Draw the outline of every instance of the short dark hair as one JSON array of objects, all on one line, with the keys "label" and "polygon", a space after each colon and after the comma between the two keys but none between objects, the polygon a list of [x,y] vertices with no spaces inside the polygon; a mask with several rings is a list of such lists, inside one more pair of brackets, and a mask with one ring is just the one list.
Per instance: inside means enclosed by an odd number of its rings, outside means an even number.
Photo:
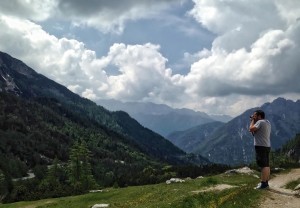
[{"label": "short dark hair", "polygon": [[260,115],[263,120],[265,118],[265,114],[264,111],[260,110],[256,110],[255,112],[258,117]]}]

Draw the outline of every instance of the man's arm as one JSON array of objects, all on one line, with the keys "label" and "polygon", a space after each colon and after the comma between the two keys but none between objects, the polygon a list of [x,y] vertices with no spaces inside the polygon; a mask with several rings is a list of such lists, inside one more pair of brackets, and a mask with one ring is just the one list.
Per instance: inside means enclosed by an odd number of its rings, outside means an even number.
[{"label": "man's arm", "polygon": [[253,133],[253,132],[257,131],[258,128],[255,126],[255,122],[256,123],[254,119],[251,119],[250,126],[249,127],[249,131]]}]

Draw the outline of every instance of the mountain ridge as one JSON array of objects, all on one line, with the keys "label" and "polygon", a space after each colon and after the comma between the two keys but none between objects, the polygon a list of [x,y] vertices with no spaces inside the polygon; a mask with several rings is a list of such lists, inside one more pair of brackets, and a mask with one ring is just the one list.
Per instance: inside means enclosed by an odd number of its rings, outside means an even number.
[{"label": "mountain ridge", "polygon": [[149,102],[123,102],[111,99],[109,100],[99,99],[95,102],[112,111],[122,110],[126,112],[144,126],[164,136],[165,137],[171,133],[175,131],[180,131],[188,129],[195,126],[219,120],[224,122],[232,119],[231,117],[224,115],[209,115],[203,112],[196,111],[189,109],[184,108],[180,109],[175,109],[168,106],[164,104],[157,104]]},{"label": "mountain ridge", "polygon": [[[189,138],[189,140],[195,140],[198,146],[193,146],[193,150],[192,153],[199,154],[207,158],[213,162],[231,165],[237,165],[248,164],[252,162],[254,158],[253,143],[252,135],[248,132],[249,122],[249,117],[255,110],[260,109],[264,110],[266,114],[266,118],[270,121],[272,126],[271,137],[271,141],[272,149],[274,150],[279,148],[290,139],[300,132],[300,100],[295,101],[289,100],[280,97],[271,102],[266,103],[258,107],[252,108],[245,111],[245,112],[234,118],[230,121],[222,125],[212,132],[210,136],[203,139],[198,134],[194,133],[193,138]],[[170,140],[172,141],[172,138],[181,137],[183,140],[188,138],[185,134],[193,134],[188,130],[176,135],[173,134]],[[178,146],[186,151],[191,151],[182,145]],[[180,144],[181,140],[176,142]],[[198,131],[197,127],[194,132]]]}]

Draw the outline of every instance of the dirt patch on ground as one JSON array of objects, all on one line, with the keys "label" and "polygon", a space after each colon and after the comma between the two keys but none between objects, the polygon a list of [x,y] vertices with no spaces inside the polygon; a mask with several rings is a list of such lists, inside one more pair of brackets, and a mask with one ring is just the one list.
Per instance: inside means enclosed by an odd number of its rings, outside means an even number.
[{"label": "dirt patch on ground", "polygon": [[42,203],[43,204],[35,205],[30,205],[23,207],[26,208],[35,208],[40,206],[41,205],[49,204],[53,202],[53,200],[49,200]]},{"label": "dirt patch on ground", "polygon": [[201,190],[192,191],[192,193],[199,194],[197,193],[206,192],[217,191],[221,191],[227,189],[237,187],[235,186],[234,186],[226,184],[221,184],[208,188]]},{"label": "dirt patch on ground", "polygon": [[[296,196],[294,191],[283,188],[288,182],[296,180],[300,178],[300,169],[294,169],[288,173],[280,174],[274,176],[269,182],[270,188],[266,194],[266,198],[262,201],[259,207],[262,208],[283,208],[281,207],[290,208],[299,208],[300,206],[300,198]],[[264,191],[266,190],[261,190]]]}]

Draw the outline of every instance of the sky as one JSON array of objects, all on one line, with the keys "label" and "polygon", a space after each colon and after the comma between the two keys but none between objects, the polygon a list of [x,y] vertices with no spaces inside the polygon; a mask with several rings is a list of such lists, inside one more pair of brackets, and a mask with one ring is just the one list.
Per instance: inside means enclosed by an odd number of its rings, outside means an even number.
[{"label": "sky", "polygon": [[188,108],[210,114],[222,114],[236,116],[251,108],[260,106],[266,102],[270,102],[279,97],[294,100],[300,99],[300,0],[294,0],[95,0],[1,0],[0,5],[0,51],[7,53],[21,60],[36,71],[61,84],[83,97],[96,101],[100,99],[113,99],[124,101],[150,102],[169,105],[174,108]]}]

